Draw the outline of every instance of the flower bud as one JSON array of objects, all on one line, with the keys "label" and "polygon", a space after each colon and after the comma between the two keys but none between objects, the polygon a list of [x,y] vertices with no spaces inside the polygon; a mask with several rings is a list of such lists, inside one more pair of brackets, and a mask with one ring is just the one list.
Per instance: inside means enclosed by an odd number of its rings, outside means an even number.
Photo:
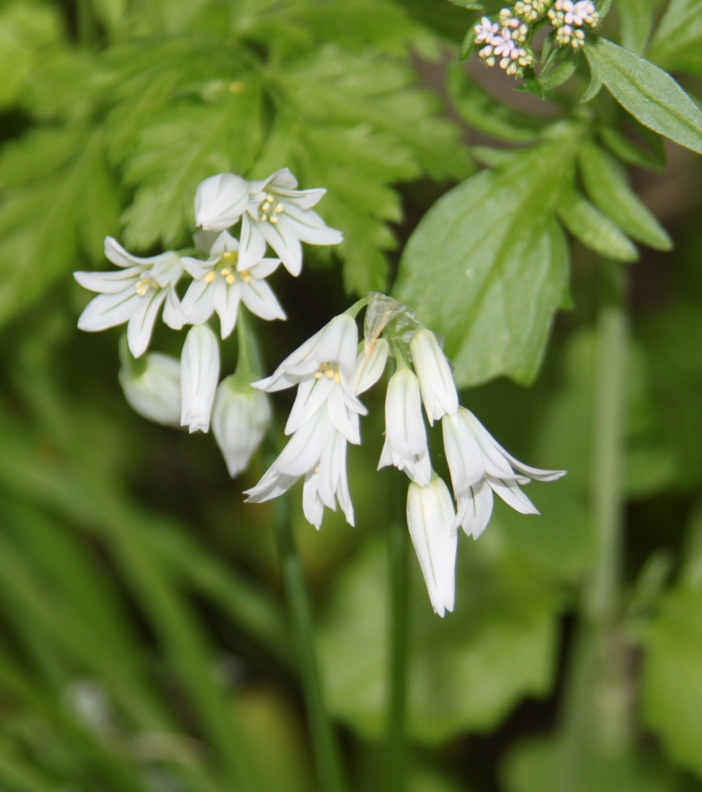
[{"label": "flower bud", "polygon": [[219,344],[213,331],[206,324],[194,325],[188,333],[183,347],[181,361],[181,425],[187,425],[191,433],[198,430],[206,433],[209,429],[210,419],[220,368]]},{"label": "flower bud", "polygon": [[196,225],[201,227],[207,231],[223,231],[236,223],[245,211],[249,198],[249,186],[247,181],[240,177],[230,173],[225,173],[207,178],[198,186],[194,202]]},{"label": "flower bud", "polygon": [[422,329],[414,335],[410,343],[410,348],[414,365],[417,374],[425,408],[430,424],[435,420],[441,419],[446,413],[453,414],[458,408],[458,396],[452,373],[447,359],[440,347],[434,334],[426,329]]},{"label": "flower bud", "polygon": [[176,358],[160,353],[149,353],[139,360],[132,358],[124,343],[122,356],[123,364],[119,374],[119,379],[127,401],[134,410],[145,418],[164,425],[180,426],[181,406],[180,377],[180,363]]},{"label": "flower bud", "polygon": [[268,395],[245,384],[237,383],[236,376],[232,375],[221,382],[216,391],[212,419],[213,432],[225,459],[230,476],[234,478],[246,469],[253,454],[259,446],[271,421],[271,411]]},{"label": "flower bud", "polygon": [[446,610],[453,611],[455,594],[455,566],[457,546],[457,534],[453,504],[448,488],[441,478],[435,475],[427,486],[421,486],[413,482],[409,484],[407,504],[407,518],[410,535],[419,561],[434,611],[443,618]]}]

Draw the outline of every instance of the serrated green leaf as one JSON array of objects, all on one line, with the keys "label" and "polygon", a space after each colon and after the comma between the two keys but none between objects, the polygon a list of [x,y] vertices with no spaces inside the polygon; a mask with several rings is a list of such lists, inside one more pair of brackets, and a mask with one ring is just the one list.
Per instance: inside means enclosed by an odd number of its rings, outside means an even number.
[{"label": "serrated green leaf", "polygon": [[672,762],[702,777],[702,757],[698,748],[702,742],[702,723],[698,717],[702,703],[702,592],[694,589],[681,588],[666,596],[657,615],[649,626],[644,640],[645,656],[643,675],[643,707],[645,723],[659,736]]},{"label": "serrated green leaf", "polygon": [[619,103],[645,126],[698,153],[702,153],[702,112],[688,95],[670,75],[649,61],[603,38],[599,38],[584,48],[593,76],[602,81]]},{"label": "serrated green leaf", "polygon": [[622,46],[627,49],[638,54],[644,54],[650,33],[653,20],[654,6],[655,0],[617,0],[616,9],[620,21]]},{"label": "serrated green leaf", "polygon": [[461,388],[504,374],[524,383],[531,381],[538,368],[554,311],[568,304],[568,255],[565,239],[552,214],[563,186],[572,180],[572,166],[579,139],[578,127],[564,126],[552,131],[553,138],[530,150],[513,155],[512,162],[493,171],[477,174],[446,194],[427,213],[408,242],[402,257],[395,296],[415,309],[419,319],[445,338],[446,350],[455,365],[455,377]]},{"label": "serrated green leaf", "polygon": [[[459,557],[456,612],[443,620],[432,613],[416,563],[412,558],[410,652],[408,690],[408,730],[411,740],[427,744],[439,744],[469,729],[482,731],[492,728],[523,695],[544,695],[552,681],[555,616],[560,604],[558,594],[527,576],[517,575],[486,560],[487,541],[480,549],[471,543]],[[377,739],[384,734],[387,678],[388,600],[386,549],[377,543],[368,543],[344,569],[331,596],[327,615],[319,635],[320,658],[330,710],[365,738]]]},{"label": "serrated green leaf", "polygon": [[637,260],[639,256],[636,248],[620,229],[575,190],[571,189],[563,192],[557,212],[559,219],[568,230],[585,245],[606,258],[617,261],[630,262]]},{"label": "serrated green leaf", "polygon": [[698,75],[702,75],[702,6],[698,0],[671,0],[657,28],[648,54],[649,58],[668,70],[686,70]]},{"label": "serrated green leaf", "polygon": [[484,89],[471,79],[463,67],[457,61],[449,64],[447,72],[447,90],[456,109],[463,119],[473,127],[486,134],[498,139],[510,142],[533,142],[548,123],[545,119],[517,111],[507,107],[489,94]]},{"label": "serrated green leaf", "polygon": [[671,250],[672,241],[667,233],[647,208],[630,189],[615,161],[591,141],[582,145],[578,155],[580,169],[588,195],[594,204],[629,236],[657,250]]},{"label": "serrated green leaf", "polygon": [[193,227],[193,200],[198,183],[210,175],[227,171],[245,174],[251,167],[259,151],[263,137],[261,93],[256,84],[249,84],[236,94],[231,94],[219,102],[207,105],[176,107],[143,132],[134,155],[128,163],[126,175],[128,182],[138,185],[133,203],[123,215],[126,245],[146,250],[160,239],[167,248],[186,239],[186,230]]}]

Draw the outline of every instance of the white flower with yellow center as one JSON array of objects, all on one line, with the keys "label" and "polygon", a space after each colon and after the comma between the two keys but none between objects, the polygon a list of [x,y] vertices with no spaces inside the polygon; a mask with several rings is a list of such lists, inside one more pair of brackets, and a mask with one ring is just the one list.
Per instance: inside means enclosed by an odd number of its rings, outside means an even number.
[{"label": "white flower with yellow center", "polygon": [[172,329],[181,329],[185,321],[175,287],[183,273],[183,265],[178,254],[169,252],[152,257],[142,258],[131,255],[113,238],[107,237],[105,241],[105,256],[122,270],[115,272],[75,272],[74,277],[79,284],[88,290],[99,293],[85,308],[78,321],[78,327],[84,331],[95,332],[128,323],[127,332],[129,348],[134,357],[142,356],[148,346],[159,310],[163,307],[163,320]]},{"label": "white flower with yellow center", "polygon": [[228,337],[235,327],[239,306],[242,301],[252,313],[266,320],[285,319],[286,315],[265,279],[279,266],[280,259],[262,259],[246,269],[238,269],[239,243],[224,230],[217,238],[211,248],[209,258],[205,261],[187,257],[182,258],[183,265],[193,279],[182,301],[182,309],[188,323],[197,324],[205,322],[216,312],[220,318],[222,339]]}]

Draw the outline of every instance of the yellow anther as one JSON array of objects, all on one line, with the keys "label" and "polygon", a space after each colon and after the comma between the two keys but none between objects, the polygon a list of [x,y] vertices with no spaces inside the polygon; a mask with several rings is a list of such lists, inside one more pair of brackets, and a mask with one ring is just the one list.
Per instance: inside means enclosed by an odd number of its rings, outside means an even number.
[{"label": "yellow anther", "polygon": [[332,379],[336,376],[335,375],[333,371],[329,369],[326,369],[325,372],[324,372],[327,378]]},{"label": "yellow anther", "polygon": [[205,275],[204,279],[207,284],[211,283],[215,280],[216,276],[216,274],[213,270]]},{"label": "yellow anther", "polygon": [[340,384],[340,375],[338,371],[336,371],[333,376],[335,383]]},{"label": "yellow anther", "polygon": [[267,193],[266,195],[265,193],[265,198],[272,203],[275,200],[273,195],[269,193]]},{"label": "yellow anther", "polygon": [[248,271],[244,270],[238,274],[245,283],[249,283],[251,279],[251,275]]},{"label": "yellow anther", "polygon": [[274,211],[279,214],[283,212],[284,210],[284,206],[280,203],[276,205]]},{"label": "yellow anther", "polygon": [[145,296],[151,288],[155,289],[159,289],[159,284],[151,278],[146,277],[138,281],[135,288],[136,293],[140,296]]},{"label": "yellow anther", "polygon": [[314,374],[314,378],[318,380],[321,380],[323,376],[322,372],[320,371],[319,371]]},{"label": "yellow anther", "polygon": [[232,285],[235,281],[236,279],[234,275],[230,274],[226,276],[225,280],[228,285]]},{"label": "yellow anther", "polygon": [[227,267],[221,269],[221,274],[224,276],[226,276],[230,274],[231,272],[231,270]]},{"label": "yellow anther", "polygon": [[266,211],[270,208],[271,204],[269,201],[264,201],[261,206],[261,210]]},{"label": "yellow anther", "polygon": [[275,225],[278,221],[278,217],[275,215],[273,215],[273,216],[269,218],[271,223]]}]

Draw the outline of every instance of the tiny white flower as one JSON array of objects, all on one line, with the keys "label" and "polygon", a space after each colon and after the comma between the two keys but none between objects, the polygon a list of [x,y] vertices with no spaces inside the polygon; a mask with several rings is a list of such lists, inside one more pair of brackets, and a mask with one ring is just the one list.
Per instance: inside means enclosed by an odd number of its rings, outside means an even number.
[{"label": "tiny white flower", "polygon": [[239,242],[224,231],[217,238],[211,248],[209,258],[205,261],[187,257],[182,258],[183,265],[193,279],[182,301],[182,309],[188,323],[199,324],[206,322],[215,311],[220,317],[222,339],[228,337],[235,327],[240,302],[244,303],[251,312],[265,320],[286,319],[286,315],[270,287],[264,280],[279,266],[280,259],[262,259],[247,269],[238,270]]},{"label": "tiny white flower", "polygon": [[434,475],[428,485],[422,486],[413,482],[409,484],[407,503],[407,520],[410,534],[426,584],[433,609],[442,618],[446,611],[453,611],[455,595],[455,567],[457,544],[457,529],[452,500],[448,488],[441,478]]},{"label": "tiny white flower", "polygon": [[155,352],[147,354],[138,361],[125,361],[119,373],[119,379],[127,401],[134,410],[145,418],[164,425],[180,426],[181,404],[180,363],[175,357]]},{"label": "tiny white flower", "polygon": [[220,367],[219,343],[215,334],[207,325],[202,324],[193,326],[188,333],[183,347],[181,361],[181,425],[188,426],[190,432],[199,431],[208,432]]},{"label": "tiny white flower", "polygon": [[458,408],[458,396],[450,366],[434,334],[425,328],[421,328],[411,339],[410,348],[413,362],[419,382],[424,405],[430,424],[440,419],[447,413],[454,413]]},{"label": "tiny white flower", "polygon": [[247,181],[240,177],[230,173],[223,173],[208,178],[201,182],[197,189],[194,204],[196,225],[207,231],[221,232],[235,224],[246,210],[249,198],[249,185]]},{"label": "tiny white flower", "polygon": [[272,414],[269,399],[265,394],[237,380],[235,374],[224,379],[217,387],[212,414],[212,426],[215,437],[225,459],[230,476],[234,478],[247,468],[253,454],[259,446],[270,424]]},{"label": "tiny white flower", "polygon": [[119,272],[75,272],[74,277],[79,284],[88,290],[100,293],[85,308],[78,320],[78,327],[83,331],[96,332],[128,322],[127,332],[129,347],[135,358],[144,353],[148,346],[158,312],[164,305],[163,318],[168,326],[174,329],[181,329],[185,321],[175,289],[176,285],[183,273],[183,266],[177,253],[169,252],[152,257],[142,258],[131,255],[112,238],[105,238],[105,256],[120,268]]},{"label": "tiny white flower", "polygon": [[390,465],[393,465],[407,474],[411,480],[422,486],[427,486],[431,480],[431,468],[426,431],[421,410],[421,401],[419,384],[416,375],[408,368],[401,366],[389,380],[385,404],[385,420],[386,424],[385,441],[377,469]]},{"label": "tiny white flower", "polygon": [[457,522],[461,524],[466,534],[478,538],[486,527],[492,510],[494,492],[514,509],[525,514],[538,514],[538,510],[521,490],[519,485],[527,484],[529,480],[552,481],[564,476],[566,471],[542,470],[528,466],[516,459],[500,446],[472,413],[461,406],[455,415],[446,415],[442,422],[445,450],[457,504]]},{"label": "tiny white flower", "polygon": [[483,17],[480,23],[474,26],[476,44],[484,42],[489,44],[499,31],[499,26],[497,23],[493,23],[488,17]]},{"label": "tiny white flower", "polygon": [[243,270],[261,259],[265,252],[266,242],[273,249],[293,276],[299,275],[302,264],[301,242],[316,245],[332,245],[340,243],[343,237],[340,231],[328,227],[319,215],[311,210],[325,194],[326,189],[297,190],[297,181],[288,168],[277,171],[266,180],[249,182],[249,202],[242,220],[240,257],[239,266]]}]

